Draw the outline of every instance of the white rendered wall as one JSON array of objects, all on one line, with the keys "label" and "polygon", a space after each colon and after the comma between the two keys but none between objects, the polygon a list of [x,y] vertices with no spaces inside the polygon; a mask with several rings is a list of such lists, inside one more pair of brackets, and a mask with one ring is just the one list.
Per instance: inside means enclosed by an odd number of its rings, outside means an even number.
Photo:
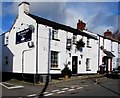
[{"label": "white rendered wall", "polygon": [[[89,48],[86,46],[87,42],[87,37],[83,37],[81,35],[77,35],[77,41],[78,41],[82,38],[83,38],[83,40],[85,43],[85,47],[84,47],[82,52],[80,52],[80,51],[76,49],[76,45],[72,44],[72,46],[71,51],[67,50],[67,61],[70,61],[71,62],[70,65],[68,65],[72,71],[72,56],[77,56],[78,57],[77,66],[78,64],[77,69],[78,69],[77,72],[79,74],[95,73],[97,73],[98,67],[98,49],[97,44],[98,46],[98,40],[90,39],[91,48]],[[91,71],[86,71],[86,58],[90,58],[90,67]],[[67,37],[71,39],[73,38],[73,34],[68,32]],[[81,61],[81,64],[79,64],[79,61]],[[81,54],[83,56],[81,59]],[[71,53],[71,58],[70,56]]]},{"label": "white rendered wall", "polygon": [[113,68],[117,67],[117,63],[118,55],[118,43],[113,41],[112,44],[112,48],[113,46],[112,52],[115,56],[112,61],[112,68]]},{"label": "white rendered wall", "polygon": [[[39,28],[38,33],[39,31],[38,36],[38,65],[39,63],[38,70],[39,74],[47,74],[48,72],[48,46],[49,40],[48,42],[49,38],[49,29],[50,29],[52,33],[52,28],[47,26],[41,25],[39,23]],[[53,51],[59,52],[58,55],[58,69],[57,67],[54,71],[54,67],[53,70],[51,67],[50,69],[50,73],[53,74],[60,74],[62,69],[64,68],[64,64],[66,63],[66,32],[62,30],[58,30],[59,37],[57,37],[61,40],[60,41],[52,40],[51,38],[51,45],[50,50]],[[57,69],[59,70],[56,70]]]},{"label": "white rendered wall", "polygon": [[[24,56],[23,60],[24,58],[23,66],[24,64],[23,69],[23,73],[30,73],[28,74],[32,73],[30,74],[36,73],[36,54],[35,56],[36,50],[36,34],[37,33],[32,33],[32,41],[34,42],[35,46],[31,51],[28,46],[28,42],[20,43],[21,44],[16,44],[16,32],[18,32],[27,28],[28,28],[27,24],[30,25],[32,24],[35,28],[35,32],[36,32],[36,23],[33,19],[28,16],[24,14],[19,17],[18,15],[18,18],[13,26],[14,27],[16,28],[14,30],[13,27],[10,31],[9,36],[9,44],[7,46],[10,51],[12,55],[11,59],[12,61],[10,62],[12,63],[7,66],[12,66],[12,72],[15,73],[22,73],[22,55],[23,51],[28,50],[28,51],[24,52]],[[5,71],[8,71],[8,69],[5,69]],[[20,25],[23,23],[24,23],[24,25]],[[28,52],[29,50],[31,52]],[[18,29],[19,28],[21,29]]]}]

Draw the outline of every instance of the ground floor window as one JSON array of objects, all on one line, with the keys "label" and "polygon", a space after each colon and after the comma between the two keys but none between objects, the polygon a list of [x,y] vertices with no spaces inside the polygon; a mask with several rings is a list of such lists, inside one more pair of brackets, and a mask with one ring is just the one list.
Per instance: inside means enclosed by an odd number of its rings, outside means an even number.
[{"label": "ground floor window", "polygon": [[54,51],[51,51],[51,68],[58,68],[58,52]]},{"label": "ground floor window", "polygon": [[91,71],[90,66],[90,58],[86,58],[86,71]]}]

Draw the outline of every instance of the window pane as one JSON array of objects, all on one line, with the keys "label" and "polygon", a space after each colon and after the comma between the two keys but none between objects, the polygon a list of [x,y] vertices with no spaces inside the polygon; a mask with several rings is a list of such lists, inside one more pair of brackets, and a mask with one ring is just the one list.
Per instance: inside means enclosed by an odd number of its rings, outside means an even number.
[{"label": "window pane", "polygon": [[51,52],[51,68],[55,68],[58,67],[58,52],[52,51]]}]

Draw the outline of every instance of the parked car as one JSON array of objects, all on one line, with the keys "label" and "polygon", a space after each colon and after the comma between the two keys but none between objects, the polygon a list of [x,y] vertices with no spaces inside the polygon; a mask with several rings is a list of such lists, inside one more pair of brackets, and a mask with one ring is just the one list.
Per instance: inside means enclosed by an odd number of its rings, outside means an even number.
[{"label": "parked car", "polygon": [[114,68],[112,72],[109,74],[114,78],[120,78],[120,66],[119,66],[115,68]]}]

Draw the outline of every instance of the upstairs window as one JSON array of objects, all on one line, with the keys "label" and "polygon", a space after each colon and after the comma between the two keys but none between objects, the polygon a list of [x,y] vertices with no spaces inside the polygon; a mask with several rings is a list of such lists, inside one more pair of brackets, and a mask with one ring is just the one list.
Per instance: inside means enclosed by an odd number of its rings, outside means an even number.
[{"label": "upstairs window", "polygon": [[77,35],[73,35],[73,44],[76,44],[77,40]]},{"label": "upstairs window", "polygon": [[58,52],[54,51],[51,51],[51,68],[58,68]]},{"label": "upstairs window", "polygon": [[71,48],[71,39],[67,39],[67,42],[66,49],[70,50]]},{"label": "upstairs window", "polygon": [[90,48],[91,48],[90,41],[89,37],[88,39],[87,37],[87,47]]},{"label": "upstairs window", "polygon": [[52,32],[52,40],[58,40],[59,42],[58,35],[58,30],[57,29],[53,29]]},{"label": "upstairs window", "polygon": [[4,45],[8,45],[9,39],[9,37],[7,36],[5,36]]}]

